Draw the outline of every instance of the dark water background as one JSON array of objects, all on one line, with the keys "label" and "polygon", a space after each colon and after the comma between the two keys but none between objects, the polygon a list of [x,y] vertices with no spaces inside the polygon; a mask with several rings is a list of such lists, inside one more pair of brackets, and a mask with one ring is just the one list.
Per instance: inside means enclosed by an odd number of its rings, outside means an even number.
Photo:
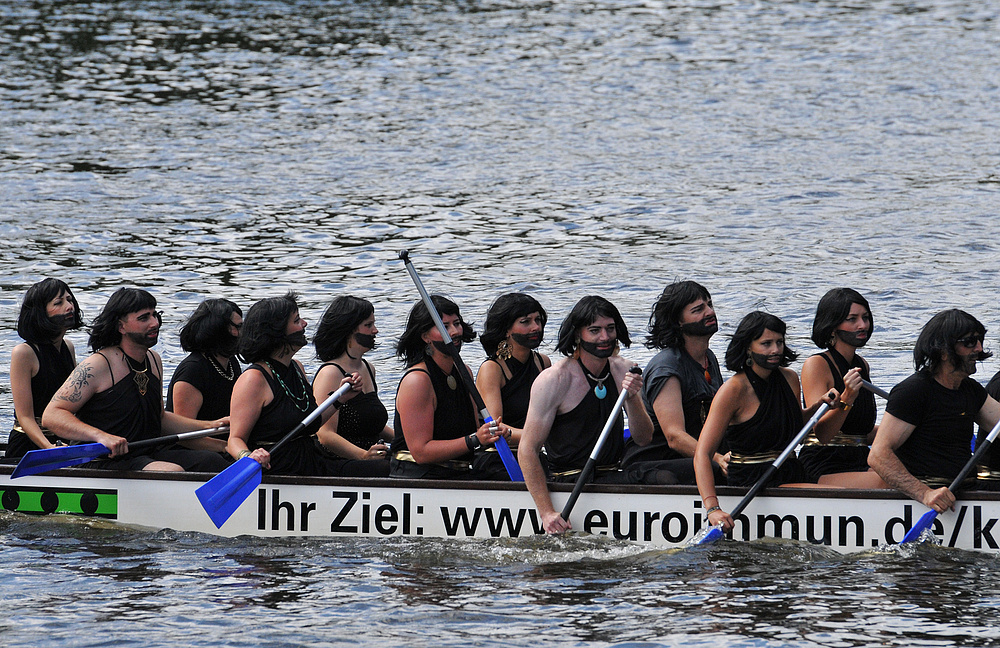
[{"label": "dark water background", "polygon": [[[480,324],[493,297],[512,289],[531,291],[549,309],[553,330],[579,296],[602,293],[622,309],[636,342],[628,354],[643,365],[653,354],[640,345],[650,306],[666,282],[693,277],[713,291],[723,329],[712,345],[718,355],[742,314],[763,307],[789,322],[792,346],[806,355],[814,304],[831,286],[855,286],[872,302],[877,330],[866,351],[876,383],[888,388],[911,372],[910,350],[921,325],[942,307],[962,307],[982,319],[996,345],[998,244],[993,234],[999,191],[1000,3],[916,0],[860,2],[466,1],[132,1],[97,2],[13,1],[0,6],[0,425],[7,430],[12,416],[7,371],[17,309],[25,288],[46,275],[69,281],[89,317],[124,283],[153,291],[166,313],[159,348],[169,372],[183,356],[175,332],[201,299],[223,295],[244,305],[294,288],[313,324],[333,295],[348,291],[374,301],[383,339],[372,355],[389,406],[401,369],[390,348],[416,295],[396,255],[407,248],[429,289],[455,297],[467,318]],[[4,514],[0,516],[0,646],[528,646],[999,646],[996,557],[934,548],[843,557],[789,543],[726,544],[706,550],[657,553],[590,538],[455,543],[421,540],[229,540]],[[1000,365],[992,359],[977,376],[985,381]],[[471,344],[464,355],[475,366],[481,353]],[[86,339],[72,335],[82,356]]]}]

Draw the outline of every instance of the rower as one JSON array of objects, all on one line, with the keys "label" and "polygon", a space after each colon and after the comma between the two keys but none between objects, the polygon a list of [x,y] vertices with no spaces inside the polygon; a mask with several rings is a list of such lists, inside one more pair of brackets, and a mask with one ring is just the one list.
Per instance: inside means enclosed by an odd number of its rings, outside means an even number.
[{"label": "rower", "polygon": [[102,443],[111,451],[109,457],[92,461],[88,467],[122,470],[197,471],[218,472],[229,464],[219,453],[174,445],[155,447],[136,455],[127,452],[129,442],[226,425],[228,417],[206,422],[165,411],[162,396],[162,360],[152,348],[157,342],[162,321],[153,296],[147,291],[135,288],[121,288],[113,294],[92,324],[89,344],[94,353],[78,365],[57,392],[43,413],[42,424],[66,440]]},{"label": "rower", "polygon": [[[538,375],[552,364],[550,359],[536,350],[543,340],[547,314],[539,302],[529,295],[522,293],[508,293],[497,298],[489,308],[480,341],[488,359],[480,366],[476,378],[476,383],[488,410],[495,419],[502,421],[511,428],[511,449],[516,452],[528,410],[531,388]],[[508,480],[508,474],[497,452],[489,451],[476,456],[476,468],[494,479]]]},{"label": "rower", "polygon": [[[626,325],[617,308],[610,301],[598,296],[588,296],[579,301],[562,323],[556,348],[567,357],[541,373],[534,382],[518,456],[527,487],[533,498],[547,533],[562,533],[572,527],[554,508],[546,481],[574,482],[584,467],[606,421],[614,414],[616,421],[604,446],[598,455],[595,482],[607,483],[675,484],[676,476],[657,462],[621,471],[619,466],[624,450],[623,421],[613,409],[620,388],[628,391],[625,402],[632,438],[641,445],[649,443],[653,432],[652,422],[643,405],[640,393],[642,383],[641,374],[629,372],[634,363],[619,355],[619,343],[627,347],[631,342]],[[544,445],[546,452],[546,467],[539,455]]]},{"label": "rower", "polygon": [[[821,406],[818,402],[804,412],[800,406],[800,387],[798,375],[787,367],[798,355],[785,344],[786,325],[780,318],[762,311],[754,311],[744,317],[733,334],[725,355],[726,368],[735,373],[717,393],[697,444],[694,461],[699,490],[710,526],[720,525],[727,531],[733,528],[733,518],[720,507],[711,462],[723,440],[727,441],[731,451],[728,479],[729,486],[750,486],[766,476],[773,463],[796,438],[805,421]],[[807,486],[812,482],[795,455],[786,458],[765,486]],[[840,394],[831,389],[822,402],[832,403]]]},{"label": "rower", "polygon": [[[715,395],[723,383],[719,362],[709,346],[710,339],[719,329],[711,295],[705,287],[693,281],[682,281],[667,285],[653,306],[649,322],[646,346],[659,351],[648,364],[643,375],[643,401],[654,426],[652,442],[643,447],[630,439],[626,443],[623,467],[646,461],[671,461],[671,468],[682,484],[695,484],[693,461],[697,441]],[[724,445],[713,457],[716,482],[724,484],[729,457]]]},{"label": "rower", "polygon": [[[977,371],[977,363],[993,355],[983,350],[986,329],[975,317],[956,308],[936,313],[922,328],[913,351],[916,372],[893,388],[869,455],[869,464],[889,485],[939,513],[953,507],[956,499],[948,487],[969,460],[974,423],[991,430],[1000,418],[1000,405],[971,375]],[[975,487],[977,481],[971,477],[964,486]]]}]

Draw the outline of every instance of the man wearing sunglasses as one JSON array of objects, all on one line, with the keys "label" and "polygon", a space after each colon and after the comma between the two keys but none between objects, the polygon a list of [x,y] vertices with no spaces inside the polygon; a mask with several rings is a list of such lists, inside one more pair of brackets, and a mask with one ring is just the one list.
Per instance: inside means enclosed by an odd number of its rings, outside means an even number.
[{"label": "man wearing sunglasses", "polygon": [[[991,357],[992,353],[983,350],[986,328],[975,318],[962,310],[953,309],[939,312],[922,329],[914,349],[915,373],[893,388],[869,455],[869,465],[891,486],[940,513],[952,507],[957,499],[947,487],[969,460],[974,424],[990,429],[1000,420],[1000,403],[990,397],[982,386],[970,377],[977,369],[976,363]],[[974,476],[968,483],[974,488]]]},{"label": "man wearing sunglasses", "polygon": [[90,462],[87,467],[123,470],[199,471],[218,472],[229,464],[218,452],[190,449],[179,445],[159,446],[137,454],[128,453],[130,442],[228,424],[228,417],[215,421],[199,421],[164,411],[162,396],[162,360],[152,348],[157,342],[162,319],[154,297],[147,291],[135,288],[121,288],[113,294],[92,324],[89,342],[93,354],[78,365],[47,406],[42,418],[43,425],[62,438],[73,441],[102,443],[110,450],[110,456]]}]

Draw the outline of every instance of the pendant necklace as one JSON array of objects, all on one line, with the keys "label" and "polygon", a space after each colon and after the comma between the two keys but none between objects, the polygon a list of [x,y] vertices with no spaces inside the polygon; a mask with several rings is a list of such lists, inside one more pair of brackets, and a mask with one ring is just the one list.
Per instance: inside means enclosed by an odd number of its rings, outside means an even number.
[{"label": "pendant necklace", "polygon": [[149,368],[148,359],[144,357],[143,362],[143,367],[141,371],[136,369],[133,367],[129,356],[122,350],[123,356],[129,369],[133,372],[133,379],[138,388],[140,395],[143,396],[146,394],[149,380],[148,371]]},{"label": "pendant necklace", "polygon": [[453,391],[457,389],[457,380],[453,375],[449,374],[446,380],[448,387]]},{"label": "pendant necklace", "polygon": [[610,369],[607,374],[602,377],[593,376],[586,368],[580,359],[577,358],[581,368],[589,380],[597,383],[593,390],[596,397],[602,401],[607,395],[607,389],[604,385],[604,382],[611,376]]}]

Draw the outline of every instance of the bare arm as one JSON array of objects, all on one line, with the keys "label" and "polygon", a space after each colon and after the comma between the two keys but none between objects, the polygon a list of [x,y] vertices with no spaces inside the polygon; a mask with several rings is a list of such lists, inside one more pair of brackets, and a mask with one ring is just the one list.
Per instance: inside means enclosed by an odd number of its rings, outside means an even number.
[{"label": "bare arm", "polygon": [[259,370],[247,370],[238,378],[234,386],[230,408],[230,432],[226,450],[235,459],[239,459],[243,456],[250,456],[266,468],[270,467],[268,451],[258,447],[249,454],[248,440],[264,406],[271,402],[273,395],[265,377]]},{"label": "bare arm", "polygon": [[[334,409],[331,416],[318,431],[317,436],[324,447],[341,457],[360,460],[377,459],[384,457],[385,445],[378,444],[370,449],[363,449],[350,442],[338,433],[340,410]],[[318,403],[323,401],[346,381],[359,386],[357,390],[350,392],[342,399],[346,402],[361,392],[361,376],[356,373],[346,377],[334,366],[329,365],[321,368],[313,382],[313,394]]]},{"label": "bare arm", "polygon": [[54,447],[45,436],[35,419],[36,414],[34,410],[31,382],[32,377],[37,374],[39,367],[37,356],[29,345],[25,343],[16,346],[11,354],[10,373],[10,380],[14,409],[17,418],[17,422],[33,444],[39,448],[47,448]]},{"label": "bare arm", "polygon": [[558,373],[546,371],[539,375],[532,386],[527,416],[517,456],[529,492],[542,519],[546,533],[561,533],[570,529],[571,525],[554,509],[539,454],[548,436],[563,393],[562,380]]},{"label": "bare arm", "polygon": [[112,387],[111,375],[104,357],[94,354],[78,365],[53,397],[42,416],[42,424],[60,437],[70,440],[101,443],[110,449],[112,458],[127,453],[127,441],[122,437],[108,434],[98,428],[85,424],[76,415],[86,402],[98,392]]},{"label": "bare arm", "polygon": [[[807,408],[817,407],[827,394],[834,389],[834,381],[826,362],[821,356],[812,356],[805,361],[801,376],[804,399]],[[848,410],[835,407],[821,418],[815,429],[815,434],[821,443],[828,443],[840,430],[848,414]],[[860,369],[854,368],[847,372],[844,377],[845,389],[838,399],[849,405],[853,405],[861,389],[861,376]]]},{"label": "bare arm", "polygon": [[620,389],[627,391],[628,395],[625,400],[625,410],[629,420],[630,435],[634,442],[642,447],[651,443],[654,427],[641,397],[642,381],[642,375],[638,373],[632,373],[627,370],[634,366],[633,362],[621,359],[625,361],[620,363],[624,376],[621,383]]},{"label": "bare arm", "polygon": [[[696,445],[694,464],[699,493],[706,510],[719,506],[711,460],[716,454],[730,424],[736,417],[742,405],[743,395],[743,383],[745,379],[738,374],[723,385],[713,400],[711,408]],[[709,514],[708,519],[711,525],[721,524],[726,531],[733,527],[733,519],[728,513],[720,509]]]},{"label": "bare arm", "polygon": [[886,412],[883,417],[869,454],[868,463],[888,485],[931,508],[941,513],[955,505],[955,496],[946,487],[932,489],[914,477],[905,467],[896,454],[896,450],[907,440],[916,427]]}]

